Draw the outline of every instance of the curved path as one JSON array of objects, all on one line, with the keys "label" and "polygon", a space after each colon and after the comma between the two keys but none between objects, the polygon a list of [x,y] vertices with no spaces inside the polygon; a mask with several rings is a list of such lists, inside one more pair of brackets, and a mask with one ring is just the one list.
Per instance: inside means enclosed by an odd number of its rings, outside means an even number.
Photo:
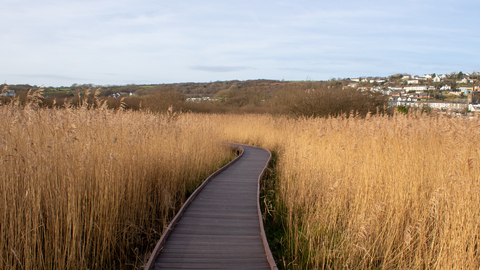
[{"label": "curved path", "polygon": [[230,164],[226,169],[211,176],[205,182],[189,199],[169,226],[159,242],[145,269],[277,269],[265,238],[259,205],[259,182],[271,157],[271,153],[264,149],[241,145],[236,146],[243,148],[243,154]]}]

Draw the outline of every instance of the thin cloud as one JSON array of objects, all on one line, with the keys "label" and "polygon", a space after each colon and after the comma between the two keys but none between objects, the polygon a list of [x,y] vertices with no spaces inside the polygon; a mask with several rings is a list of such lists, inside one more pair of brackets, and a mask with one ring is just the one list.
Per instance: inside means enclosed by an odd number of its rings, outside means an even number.
[{"label": "thin cloud", "polygon": [[86,78],[74,77],[65,76],[53,74],[6,74],[9,76],[19,77],[28,78],[32,78],[39,79],[37,78],[43,79],[62,80],[71,80],[84,81],[85,79]]},{"label": "thin cloud", "polygon": [[318,70],[316,69],[311,69],[295,68],[278,68],[278,70],[287,71],[292,71],[309,72],[318,72]]},{"label": "thin cloud", "polygon": [[217,72],[215,73],[222,72],[229,72],[244,71],[249,69],[251,68],[239,66],[193,66],[189,68],[192,70],[204,71],[211,72]]}]

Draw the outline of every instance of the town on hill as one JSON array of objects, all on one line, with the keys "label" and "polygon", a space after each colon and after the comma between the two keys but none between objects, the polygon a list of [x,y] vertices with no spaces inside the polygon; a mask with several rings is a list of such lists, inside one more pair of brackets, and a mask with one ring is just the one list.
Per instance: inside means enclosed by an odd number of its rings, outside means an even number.
[{"label": "town on hill", "polygon": [[478,103],[480,99],[480,72],[467,73],[459,72],[458,73],[442,74],[426,74],[422,76],[403,74],[394,75],[384,78],[356,78],[352,79],[348,86],[363,91],[379,92],[388,96],[389,106],[397,106],[427,108],[445,110],[450,110],[462,112],[473,111],[480,111],[480,106]]}]

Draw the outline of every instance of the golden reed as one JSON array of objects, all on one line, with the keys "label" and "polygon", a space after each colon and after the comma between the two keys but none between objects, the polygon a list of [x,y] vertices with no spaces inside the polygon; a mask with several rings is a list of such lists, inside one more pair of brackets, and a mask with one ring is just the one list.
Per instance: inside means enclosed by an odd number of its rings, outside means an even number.
[{"label": "golden reed", "polygon": [[277,189],[276,211],[282,212],[287,237],[280,239],[285,250],[284,258],[277,263],[287,269],[478,269],[480,265],[479,247],[480,223],[480,121],[478,117],[464,119],[435,115],[408,114],[392,116],[377,116],[362,118],[348,117],[306,119],[293,119],[264,116],[219,116],[218,122],[228,140],[260,145],[278,152],[278,165],[279,183]]},{"label": "golden reed", "polygon": [[27,106],[24,110],[11,105],[0,107],[0,153],[2,160],[0,188],[0,261],[4,268],[33,269],[37,268],[76,269],[129,268],[124,263],[147,238],[157,238],[161,232],[155,230],[168,222],[185,195],[185,190],[193,190],[198,182],[231,156],[229,150],[219,146],[218,142],[231,141],[263,146],[278,153],[278,194],[272,214],[282,216],[287,235],[280,240],[285,252],[278,264],[288,269],[479,269],[480,199],[480,120],[476,117],[471,119],[451,118],[439,115],[425,116],[417,114],[386,116],[319,118],[292,118],[261,115],[218,115],[170,114],[158,115],[142,112],[110,111],[103,108],[89,110],[84,106],[77,109],[45,110]]},{"label": "golden reed", "polygon": [[90,110],[85,105],[78,108],[40,109],[30,103],[24,108],[12,104],[0,106],[0,164],[0,269],[80,269],[131,268],[143,264],[145,250],[152,249],[171,218],[184,200],[186,193],[193,191],[199,182],[231,158],[231,150],[216,142],[220,140],[208,118],[185,114],[179,116],[172,113],[161,115],[142,112],[114,111],[101,108]]}]

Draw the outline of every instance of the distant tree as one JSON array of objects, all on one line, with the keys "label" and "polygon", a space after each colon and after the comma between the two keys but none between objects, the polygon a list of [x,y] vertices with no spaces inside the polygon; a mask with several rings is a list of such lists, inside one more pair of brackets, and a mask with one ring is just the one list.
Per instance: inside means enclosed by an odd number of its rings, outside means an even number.
[{"label": "distant tree", "polygon": [[451,89],[453,90],[457,88],[457,84],[455,80],[452,80],[450,83]]},{"label": "distant tree", "polygon": [[351,113],[361,116],[365,116],[369,113],[375,113],[378,111],[382,111],[386,102],[386,97],[380,94],[367,91],[362,92],[352,88],[333,85],[327,85],[319,83],[310,83],[301,85],[295,85],[286,88],[281,91],[275,96],[276,106],[284,108],[288,112],[297,116],[307,116],[320,117],[337,116],[343,114],[349,115]]},{"label": "distant tree", "polygon": [[172,105],[174,110],[180,109],[185,100],[182,94],[172,89],[167,89],[165,90],[158,90],[151,93],[153,94],[147,95],[142,97],[142,104],[143,108],[152,111],[159,112],[166,111]]},{"label": "distant tree", "polygon": [[409,110],[409,107],[408,107],[401,105],[399,106],[397,106],[397,107],[398,112],[405,114],[407,114]]}]

